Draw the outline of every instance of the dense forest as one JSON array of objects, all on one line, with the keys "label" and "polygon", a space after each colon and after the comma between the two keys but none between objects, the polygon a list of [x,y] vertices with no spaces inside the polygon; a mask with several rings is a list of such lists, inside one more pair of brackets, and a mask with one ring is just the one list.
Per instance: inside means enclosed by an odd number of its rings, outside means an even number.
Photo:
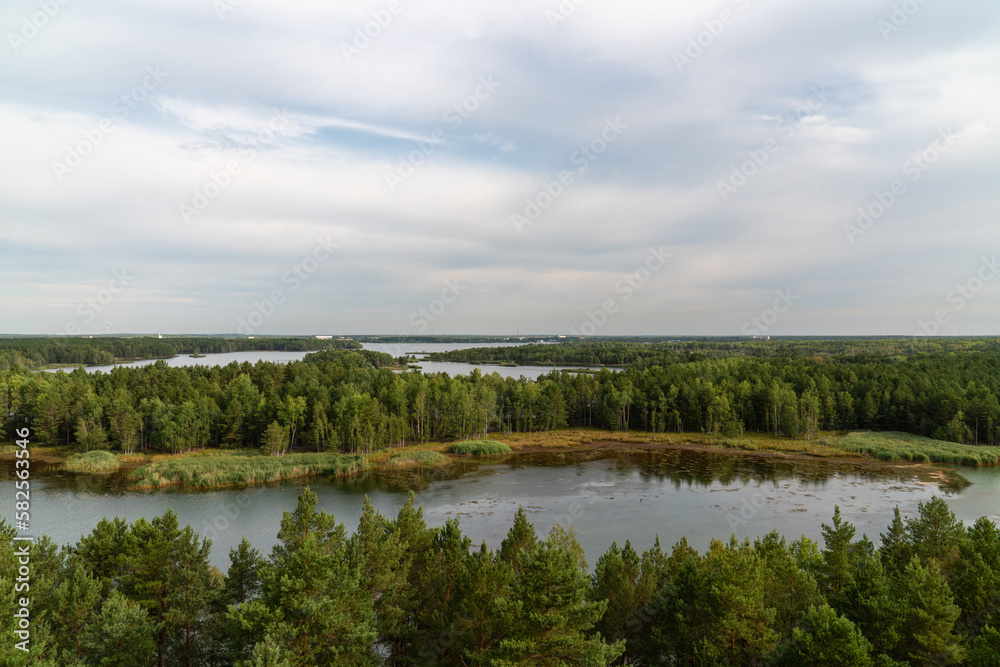
[{"label": "dense forest", "polygon": [[331,349],[361,349],[361,343],[353,340],[322,340],[306,337],[268,337],[246,338],[194,337],[196,336],[156,338],[149,336],[134,337],[60,338],[41,337],[0,338],[0,371],[18,366],[38,368],[48,365],[107,365],[124,360],[167,358],[182,354],[229,353],[243,351],[313,351]]},{"label": "dense forest", "polygon": [[[535,380],[506,378],[476,369],[466,377],[392,371],[402,360],[369,351],[331,350],[309,354],[302,362],[171,368],[162,362],[138,368],[118,367],[108,373],[37,373],[19,365],[0,373],[0,419],[5,420],[4,439],[10,439],[15,424],[31,423],[37,444],[68,444],[82,449],[147,450],[179,452],[208,447],[258,447],[268,443],[270,451],[302,450],[358,453],[406,443],[460,439],[501,431],[544,431],[570,426],[737,435],[746,431],[809,438],[821,430],[869,429],[898,431],[962,443],[1000,444],[1000,349],[994,341],[853,341],[790,342],[784,354],[762,342],[657,344],[638,361],[616,372],[576,373],[556,370]],[[632,343],[601,344],[602,357],[630,354]],[[552,346],[533,345],[501,350],[526,355]],[[755,345],[764,345],[767,353],[751,354]],[[570,345],[568,355],[587,346]]]},{"label": "dense forest", "polygon": [[306,488],[293,512],[285,512],[272,553],[266,559],[246,540],[231,550],[225,575],[209,564],[211,543],[178,522],[172,510],[151,520],[104,519],[76,544],[59,548],[46,537],[31,545],[29,653],[12,648],[26,636],[16,636],[14,586],[18,563],[13,531],[0,521],[0,654],[4,665],[86,666],[233,665],[278,667],[332,665],[658,665],[880,667],[964,664],[985,667],[1000,664],[1000,530],[985,517],[966,529],[939,497],[919,505],[918,515],[904,521],[897,512],[877,546],[834,512],[831,523],[822,525],[822,545],[804,537],[789,542],[775,532],[755,541],[713,540],[703,554],[681,539],[668,553],[658,544],[640,554],[629,544],[612,546],[590,568],[572,530],[558,525],[541,538],[521,509],[499,549],[473,545],[453,519],[440,528],[428,527],[411,496],[395,518],[384,517],[367,503],[353,535],[318,507],[317,496]]}]

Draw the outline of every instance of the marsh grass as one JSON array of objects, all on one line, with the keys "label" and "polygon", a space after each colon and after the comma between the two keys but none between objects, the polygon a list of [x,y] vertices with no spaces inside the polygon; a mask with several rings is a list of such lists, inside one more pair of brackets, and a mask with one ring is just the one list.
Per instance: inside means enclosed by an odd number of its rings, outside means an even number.
[{"label": "marsh grass", "polygon": [[510,453],[511,449],[507,444],[493,440],[469,440],[452,444],[450,448],[451,453],[478,456],[495,456]]},{"label": "marsh grass", "polygon": [[430,450],[417,450],[413,451],[408,451],[398,452],[391,455],[384,465],[397,468],[406,467],[430,467],[439,465],[444,463],[448,460],[444,455],[438,452]]},{"label": "marsh grass", "polygon": [[62,464],[63,470],[76,473],[105,474],[115,472],[119,469],[119,456],[106,451],[95,450],[84,453],[74,454]]},{"label": "marsh grass", "polygon": [[853,432],[835,439],[831,443],[847,451],[857,452],[884,461],[901,461],[947,463],[968,466],[990,466],[1000,464],[1000,447],[967,445],[896,432]]},{"label": "marsh grass", "polygon": [[231,452],[192,457],[163,459],[143,466],[133,471],[131,475],[134,488],[146,489],[181,484],[194,488],[216,488],[252,485],[311,476],[344,477],[368,468],[368,461],[364,456],[355,454],[317,453],[298,453],[275,457],[241,452]]}]

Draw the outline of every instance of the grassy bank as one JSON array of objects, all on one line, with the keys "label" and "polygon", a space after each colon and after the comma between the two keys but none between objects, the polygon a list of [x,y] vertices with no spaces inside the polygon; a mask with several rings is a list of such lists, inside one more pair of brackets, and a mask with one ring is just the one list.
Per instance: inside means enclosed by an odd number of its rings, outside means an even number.
[{"label": "grassy bank", "polygon": [[455,443],[450,446],[449,451],[456,454],[479,456],[493,456],[507,454],[513,450],[505,443],[494,440],[468,440]]},{"label": "grassy bank", "polygon": [[74,454],[62,464],[64,470],[77,473],[104,474],[115,472],[119,469],[119,456],[106,451],[90,451],[90,452]]},{"label": "grassy bank", "polygon": [[158,488],[181,483],[193,488],[215,488],[248,486],[310,476],[344,477],[368,468],[368,461],[364,456],[329,453],[303,453],[272,457],[244,451],[214,452],[210,455],[171,458],[153,462],[132,471],[133,487],[143,489]]},{"label": "grassy bank", "polygon": [[394,468],[417,467],[432,467],[443,464],[447,462],[447,457],[436,451],[423,449],[421,450],[412,450],[393,453],[390,457],[381,464],[380,466]]},{"label": "grassy bank", "polygon": [[1000,464],[1000,447],[994,447],[960,444],[901,433],[889,432],[855,432],[839,437],[834,441],[838,447],[884,461],[902,461],[948,463],[969,466],[990,466]]},{"label": "grassy bank", "polygon": [[497,434],[488,437],[503,440],[515,451],[545,449],[587,448],[603,444],[633,446],[644,449],[660,447],[693,445],[750,452],[801,455],[820,458],[867,458],[890,462],[929,462],[973,466],[1000,465],[1000,447],[991,447],[953,443],[914,435],[892,432],[856,432],[846,433],[826,432],[813,439],[795,439],[767,434],[749,434],[734,438],[692,433],[656,433],[578,428],[549,432]]}]

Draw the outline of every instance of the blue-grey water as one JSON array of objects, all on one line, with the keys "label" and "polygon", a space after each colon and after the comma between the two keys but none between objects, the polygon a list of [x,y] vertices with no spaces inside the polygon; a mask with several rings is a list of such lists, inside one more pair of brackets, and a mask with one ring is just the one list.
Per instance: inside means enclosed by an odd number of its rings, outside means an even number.
[{"label": "blue-grey water", "polygon": [[[615,541],[630,539],[639,550],[651,546],[657,534],[666,548],[685,536],[697,548],[704,551],[712,537],[756,538],[776,529],[790,539],[805,535],[819,541],[821,522],[828,522],[837,503],[845,517],[876,542],[898,504],[904,516],[913,516],[919,502],[942,494],[960,518],[969,522],[985,514],[996,520],[1000,501],[1000,469],[961,470],[973,484],[958,491],[929,476],[931,467],[801,461],[723,452],[671,450],[658,452],[515,455],[500,461],[478,463],[465,460],[443,470],[376,472],[345,480],[312,479],[307,482],[320,497],[320,506],[354,530],[365,495],[385,514],[394,515],[412,490],[432,526],[456,517],[473,541],[499,546],[519,506],[524,506],[541,535],[557,523],[573,526],[591,563]],[[36,466],[32,482],[32,535],[48,534],[61,544],[76,541],[104,516],[153,517],[173,507],[182,522],[213,541],[213,563],[225,569],[228,551],[245,536],[265,554],[274,543],[282,513],[293,509],[306,480],[249,489],[187,492],[174,488],[162,491],[124,491],[113,478],[82,476]],[[1,516],[10,521],[13,516],[14,483],[9,465],[0,482]]]}]

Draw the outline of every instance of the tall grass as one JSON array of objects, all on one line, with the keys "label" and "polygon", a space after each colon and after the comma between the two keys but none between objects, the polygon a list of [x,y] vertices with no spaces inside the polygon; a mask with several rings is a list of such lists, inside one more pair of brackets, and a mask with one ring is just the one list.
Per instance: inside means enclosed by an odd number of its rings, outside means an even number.
[{"label": "tall grass", "polygon": [[449,450],[453,453],[480,456],[495,456],[510,453],[512,449],[507,445],[500,442],[489,440],[470,440],[452,444]]},{"label": "tall grass", "polygon": [[439,465],[447,461],[446,457],[442,454],[438,452],[429,450],[417,450],[394,453],[385,464],[391,467],[407,467],[411,466],[428,467]]},{"label": "tall grass", "polygon": [[320,476],[341,477],[350,475],[368,468],[368,461],[364,456],[355,454],[350,455],[331,453],[306,453],[288,454],[279,457],[231,453],[211,456],[168,459],[157,461],[136,469],[132,474],[133,487],[142,489],[157,488],[180,483],[195,488],[215,488],[252,485],[310,476]]},{"label": "tall grass", "polygon": [[1000,464],[1000,447],[968,445],[944,441],[897,432],[854,432],[847,435],[831,439],[829,444],[848,451],[857,452],[885,461],[903,461],[948,463],[969,466],[987,466]]},{"label": "tall grass", "polygon": [[62,466],[64,470],[77,473],[104,474],[111,473],[117,471],[119,467],[119,457],[109,452],[105,451],[94,450],[84,453],[75,454],[65,461]]}]

